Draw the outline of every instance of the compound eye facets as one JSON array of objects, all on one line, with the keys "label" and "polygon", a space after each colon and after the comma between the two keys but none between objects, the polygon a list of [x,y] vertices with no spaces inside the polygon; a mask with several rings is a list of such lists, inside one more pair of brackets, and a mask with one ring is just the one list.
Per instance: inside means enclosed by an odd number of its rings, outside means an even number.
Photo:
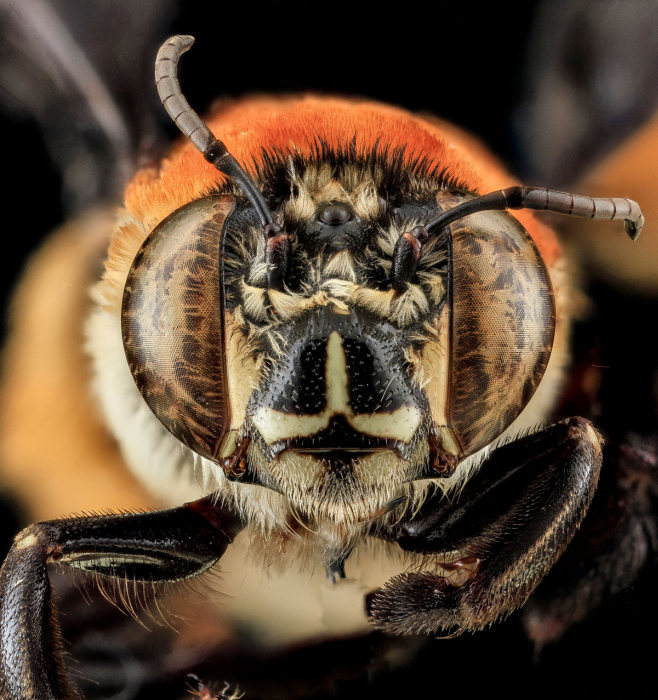
[{"label": "compound eye facets", "polygon": [[532,239],[514,217],[503,212],[486,212],[454,224],[452,234],[451,395],[450,417],[454,432],[465,454],[473,453],[500,435],[515,419],[530,401],[542,378],[551,353],[555,327],[555,311],[553,290],[547,269]]},{"label": "compound eye facets", "polygon": [[122,333],[125,352],[132,375],[146,403],[163,425],[184,444],[202,456],[215,460],[230,423],[230,403],[227,391],[223,294],[220,266],[221,232],[235,203],[233,197],[214,195],[197,200],[177,210],[159,224],[147,238],[134,260],[125,285],[122,309]]}]

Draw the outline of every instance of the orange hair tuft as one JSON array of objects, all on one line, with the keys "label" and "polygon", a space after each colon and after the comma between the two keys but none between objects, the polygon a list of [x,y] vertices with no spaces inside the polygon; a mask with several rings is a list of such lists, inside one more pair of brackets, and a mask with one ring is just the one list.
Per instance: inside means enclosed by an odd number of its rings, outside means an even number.
[{"label": "orange hair tuft", "polygon": [[[417,158],[424,157],[433,165],[447,169],[451,176],[468,184],[469,189],[484,193],[517,183],[482,145],[456,128],[432,117],[420,117],[394,107],[369,101],[309,95],[302,97],[257,97],[218,104],[205,123],[225,143],[229,150],[248,171],[262,165],[263,151],[274,150],[311,155],[319,139],[334,147],[346,145],[355,139],[357,148],[366,148],[378,142],[393,148],[404,147],[404,156],[410,164]],[[227,178],[205,160],[187,139],[176,146],[159,170],[151,169],[140,171],[126,189],[126,207],[149,229],[177,208],[216,189]],[[547,264],[552,265],[560,254],[559,245],[552,231],[537,221],[531,212],[520,212],[517,217],[531,234]]]}]

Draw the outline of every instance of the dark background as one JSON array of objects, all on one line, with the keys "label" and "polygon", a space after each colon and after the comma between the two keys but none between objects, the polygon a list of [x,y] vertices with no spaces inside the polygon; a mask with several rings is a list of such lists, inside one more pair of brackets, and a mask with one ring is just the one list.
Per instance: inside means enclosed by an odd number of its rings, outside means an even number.
[{"label": "dark background", "polygon": [[[175,132],[158,103],[152,79],[153,61],[160,42],[171,33],[193,33],[198,41],[181,63],[181,79],[187,98],[200,113],[217,96],[307,91],[359,95],[442,116],[475,133],[529,184],[567,187],[651,115],[658,101],[658,4],[651,1],[489,3],[484,9],[465,3],[421,3],[414,0],[389,6],[348,2],[191,3],[102,1],[49,3],[66,30],[63,34],[40,2],[0,3],[0,95],[5,177],[3,188],[4,251],[0,281],[3,300],[17,278],[26,256],[53,227],[93,203],[119,201],[124,171],[157,158]],[[522,633],[518,615],[477,636],[430,642],[407,672],[383,675],[360,672],[335,686],[338,698],[474,695],[495,691],[514,696],[608,692],[614,685],[641,697],[654,672],[655,574],[651,571],[554,645],[537,654]],[[109,138],[91,114],[88,101],[58,57],[57,49],[44,49],[44,33],[73,40],[106,85],[127,130],[120,138]],[[622,299],[603,290],[607,319],[634,310],[630,324],[637,328],[655,309],[655,302],[634,298]],[[301,673],[308,660],[297,659],[282,667],[287,674]],[[13,529],[14,515],[9,501],[4,508],[6,536]],[[655,365],[642,352],[632,360],[646,369]]]}]

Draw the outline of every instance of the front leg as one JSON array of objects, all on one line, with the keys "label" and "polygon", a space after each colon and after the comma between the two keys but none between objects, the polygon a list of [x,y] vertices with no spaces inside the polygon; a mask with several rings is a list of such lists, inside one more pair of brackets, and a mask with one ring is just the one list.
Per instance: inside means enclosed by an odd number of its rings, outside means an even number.
[{"label": "front leg", "polygon": [[237,516],[214,504],[210,496],[177,508],[146,513],[93,516],[49,521],[35,524],[19,533],[0,571],[0,696],[5,700],[65,700],[82,697],[67,673],[61,636],[47,570],[47,564],[64,565],[116,578],[155,583],[178,581],[200,574],[216,562],[244,525]]},{"label": "front leg", "polygon": [[371,619],[378,628],[397,634],[434,633],[443,630],[465,631],[481,629],[521,606],[565,549],[579,526],[591,502],[598,480],[602,458],[600,438],[589,422],[579,418],[571,418],[494,450],[453,500],[438,494],[428,499],[413,519],[394,525],[387,534],[405,550],[427,554],[428,571],[401,573],[368,597],[368,608]]}]

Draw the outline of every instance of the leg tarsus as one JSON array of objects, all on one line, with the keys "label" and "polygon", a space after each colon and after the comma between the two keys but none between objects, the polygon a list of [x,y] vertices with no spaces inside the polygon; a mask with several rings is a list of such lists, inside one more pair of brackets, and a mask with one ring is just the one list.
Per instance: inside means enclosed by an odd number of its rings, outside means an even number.
[{"label": "leg tarsus", "polygon": [[214,505],[211,499],[205,498],[175,509],[144,513],[84,517],[50,521],[33,525],[19,533],[0,571],[0,696],[5,700],[36,698],[40,700],[68,700],[82,697],[67,673],[62,641],[47,568],[48,564],[77,568],[114,578],[151,582],[177,581],[203,572],[219,559],[232,539],[243,526],[238,517]]},{"label": "leg tarsus", "polygon": [[[453,501],[439,496],[427,501],[412,520],[396,524],[389,534],[405,550],[427,554],[427,571],[407,572],[391,579],[385,587],[373,593],[367,601],[369,615],[378,628],[397,634],[431,633],[443,630],[463,631],[480,629],[520,607],[562,553],[578,528],[593,497],[601,466],[601,440],[588,421],[574,417],[494,450]],[[468,575],[456,584],[449,574],[455,560],[468,565]]]}]

